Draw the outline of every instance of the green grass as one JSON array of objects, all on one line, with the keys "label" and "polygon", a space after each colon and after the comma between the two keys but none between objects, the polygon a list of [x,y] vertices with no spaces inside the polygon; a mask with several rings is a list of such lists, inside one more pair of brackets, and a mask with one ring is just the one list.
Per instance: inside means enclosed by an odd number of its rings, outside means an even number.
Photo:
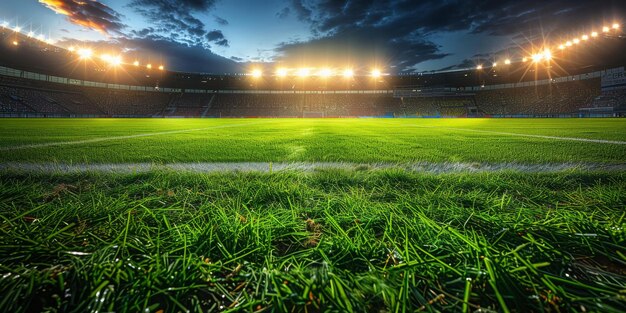
[{"label": "green grass", "polygon": [[[375,170],[365,164],[349,171],[337,169],[264,173],[178,173],[160,170],[137,174],[0,172],[0,312],[182,312],[186,311],[333,312],[626,312],[626,171],[599,172],[571,171],[552,173],[511,172],[427,174],[395,169]],[[0,124],[0,163],[51,163],[295,162],[336,161],[355,163],[469,162],[492,163],[580,163],[625,164],[626,145],[548,139],[479,132],[483,131],[620,141],[626,141],[626,119],[125,119],[1,119]],[[93,140],[79,144],[13,149],[18,146],[85,140]],[[183,132],[99,141],[93,139],[177,131]]]},{"label": "green grass", "polygon": [[383,312],[446,311],[577,311],[623,312],[626,308],[626,235],[625,230],[626,176],[622,173],[587,173],[533,174],[511,173],[429,175],[390,170],[345,172],[329,170],[305,174],[290,172],[267,174],[179,174],[162,172],[137,175],[42,175],[2,174],[0,181],[0,308],[3,312],[48,311],[195,311],[225,310],[232,311],[378,311]]},{"label": "green grass", "polygon": [[[361,163],[387,162],[392,163],[408,163],[421,161],[440,162],[513,162],[538,164],[545,163],[580,162],[623,163],[626,152],[626,145],[570,141],[514,136],[468,131],[467,129],[579,138],[626,141],[626,120],[620,119],[401,119],[203,119],[5,119],[0,122],[0,160],[18,162],[100,163],[117,162],[128,163],[145,162],[168,163],[172,162],[317,161],[339,161]],[[209,128],[204,130],[70,145],[11,150],[1,149],[20,145],[71,141],[192,129]]]}]

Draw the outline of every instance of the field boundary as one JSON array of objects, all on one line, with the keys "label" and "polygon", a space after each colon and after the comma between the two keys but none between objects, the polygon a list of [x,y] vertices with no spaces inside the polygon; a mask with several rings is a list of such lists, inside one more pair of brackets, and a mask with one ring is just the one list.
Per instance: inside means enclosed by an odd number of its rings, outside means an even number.
[{"label": "field boundary", "polygon": [[47,143],[19,145],[17,146],[0,147],[0,151],[6,151],[26,149],[71,145],[75,145],[93,143],[105,141],[121,140],[164,135],[192,132],[214,129],[236,127],[268,123],[271,121],[263,121],[261,122],[256,122],[233,124],[217,125],[209,127],[188,129],[177,130],[158,132],[119,136],[103,137],[89,139],[70,141],[51,142]]},{"label": "field boundary", "polygon": [[572,171],[587,171],[626,172],[626,163],[614,164],[592,163],[553,163],[539,164],[503,163],[483,163],[445,162],[441,163],[429,162],[407,163],[372,163],[316,162],[231,162],[167,163],[163,164],[151,163],[108,163],[94,164],[80,163],[76,164],[54,163],[0,163],[0,172],[19,172],[53,174],[62,173],[103,173],[122,174],[145,173],[159,171],[199,173],[238,172],[258,172],[265,173],[290,171],[301,172],[309,172],[333,169],[356,171],[389,170],[398,170],[439,174],[452,173],[472,173],[510,171],[533,173]]}]

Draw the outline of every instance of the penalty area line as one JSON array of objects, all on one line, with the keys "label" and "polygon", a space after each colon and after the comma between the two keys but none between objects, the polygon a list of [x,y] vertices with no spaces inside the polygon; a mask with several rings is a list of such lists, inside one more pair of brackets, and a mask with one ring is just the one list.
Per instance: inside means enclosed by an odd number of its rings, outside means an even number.
[{"label": "penalty area line", "polygon": [[235,127],[259,124],[269,122],[253,122],[249,123],[232,124],[222,125],[218,125],[209,127],[178,130],[159,132],[130,135],[121,136],[103,137],[90,139],[71,141],[53,142],[37,144],[17,145],[19,146],[0,147],[0,151],[6,151],[26,149],[37,148],[42,148],[60,146],[73,145],[86,144],[107,141],[130,139],[136,138],[156,136],[200,131],[214,129]]}]

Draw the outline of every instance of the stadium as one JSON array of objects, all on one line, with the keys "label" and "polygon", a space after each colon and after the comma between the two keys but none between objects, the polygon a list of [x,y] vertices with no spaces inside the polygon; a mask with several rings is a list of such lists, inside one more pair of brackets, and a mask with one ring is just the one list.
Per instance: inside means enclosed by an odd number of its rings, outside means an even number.
[{"label": "stadium", "polygon": [[[524,39],[504,49],[490,41],[503,41],[504,35],[484,32],[489,52],[474,50],[470,61],[431,70],[400,71],[393,57],[367,62],[319,62],[315,48],[295,62],[286,61],[292,42],[280,44],[282,54],[267,62],[231,56],[241,71],[207,72],[192,59],[186,59],[193,70],[174,62],[175,56],[130,47],[132,40],[163,44],[163,37],[141,37],[128,16],[138,15],[159,26],[148,14],[152,8],[165,20],[165,3],[182,6],[173,20],[188,22],[205,15],[226,29],[237,24],[218,17],[220,2],[206,1],[164,1],[145,4],[139,0],[119,1],[54,1],[29,4],[67,22],[66,37],[58,42],[31,23],[7,18],[0,28],[0,312],[626,312],[626,49],[626,35],[618,14],[570,21],[562,17],[583,7],[555,10],[556,25],[543,16],[528,23],[546,33],[521,36],[517,30],[510,36]],[[282,23],[310,23],[316,30],[325,29],[303,13],[324,15],[324,1],[287,2],[283,10],[266,14]],[[213,31],[203,30],[213,52],[239,47]],[[73,26],[106,35],[102,41],[85,40]],[[387,13],[365,30],[372,33],[397,14]],[[168,44],[184,42],[178,53],[190,53],[194,46],[175,35]],[[388,5],[419,12],[423,7],[390,0]],[[342,33],[339,28],[321,38],[311,37],[310,46]],[[426,32],[425,38],[453,35],[447,30]],[[364,5],[366,16],[377,16],[379,7]],[[20,5],[2,4],[0,10],[19,11]],[[445,61],[445,54],[415,63]],[[476,25],[463,38],[483,34]],[[114,32],[126,46],[111,45]],[[349,23],[352,36],[361,25]],[[346,8],[360,1],[345,1]]]}]

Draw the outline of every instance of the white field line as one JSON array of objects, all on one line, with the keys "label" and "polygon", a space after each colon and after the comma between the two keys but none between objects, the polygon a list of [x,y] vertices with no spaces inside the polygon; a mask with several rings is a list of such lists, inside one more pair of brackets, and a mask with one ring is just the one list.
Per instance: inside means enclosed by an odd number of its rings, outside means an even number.
[{"label": "white field line", "polygon": [[404,164],[384,163],[365,164],[341,162],[280,162],[276,163],[264,162],[243,162],[223,163],[215,162],[193,163],[168,163],[164,164],[144,163],[80,163],[76,164],[58,163],[26,163],[11,162],[7,163],[0,163],[0,171],[39,173],[105,173],[124,174],[143,173],[157,171],[186,172],[195,173],[236,172],[260,172],[265,173],[286,171],[307,172],[328,169],[336,169],[354,171],[370,171],[390,169],[437,174],[448,173],[470,173],[512,171],[528,173],[537,173],[571,171],[597,171],[620,172],[626,171],[626,163],[616,164],[588,163],[553,163],[541,164],[497,163],[442,162],[444,163],[427,162],[409,163]]},{"label": "white field line", "polygon": [[427,128],[444,129],[465,131],[495,134],[512,136],[527,137],[534,138],[549,139],[569,141],[574,141],[596,143],[626,145],[626,141],[605,140],[601,139],[593,139],[573,137],[565,137],[542,135],[527,134],[504,132],[494,131],[474,129],[463,128],[449,127],[425,126],[415,125],[410,126],[416,127]]},{"label": "white field line", "polygon": [[30,144],[4,147],[0,147],[0,151],[5,151],[26,149],[37,148],[41,148],[57,146],[73,145],[86,144],[106,141],[130,139],[136,138],[156,136],[192,132],[201,131],[213,129],[244,126],[262,123],[268,123],[266,122],[252,122],[250,123],[230,124],[213,126],[209,127],[201,128],[188,129],[168,131],[148,133],[120,136],[104,137],[89,139],[72,141],[54,142],[35,144]]}]

